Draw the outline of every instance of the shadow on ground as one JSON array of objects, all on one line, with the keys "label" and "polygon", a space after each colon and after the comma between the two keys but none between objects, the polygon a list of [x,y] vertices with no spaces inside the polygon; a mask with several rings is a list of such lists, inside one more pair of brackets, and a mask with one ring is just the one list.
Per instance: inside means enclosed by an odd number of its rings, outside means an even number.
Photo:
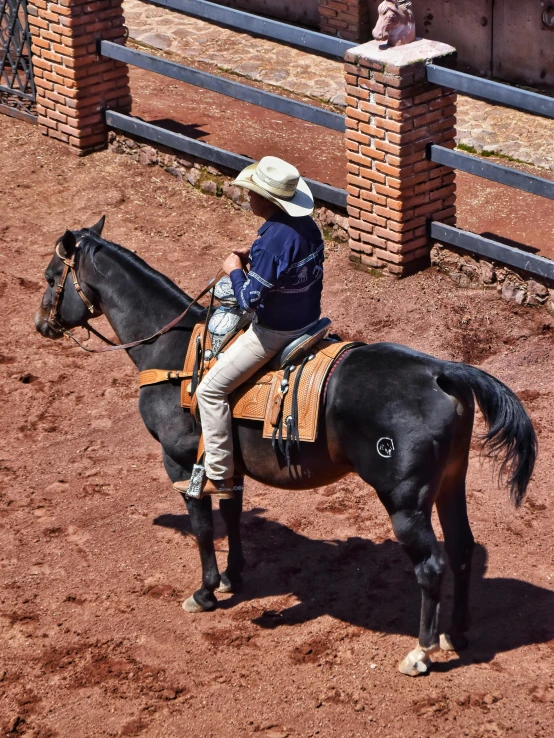
[{"label": "shadow on ground", "polygon": [[[368,630],[417,637],[419,624],[420,594],[411,565],[397,542],[390,540],[379,543],[357,537],[340,540],[313,540],[279,523],[262,517],[263,509],[254,509],[243,514],[244,549],[247,560],[244,589],[220,603],[221,609],[229,609],[241,602],[291,594],[297,598],[298,604],[280,611],[267,610],[252,622],[264,628],[275,628],[303,623],[326,615]],[[458,658],[435,666],[445,672],[466,663],[491,662],[496,654],[532,644],[543,643],[554,638],[554,592],[517,579],[507,578],[487,578],[487,549],[479,543],[475,549],[471,592],[473,625],[470,635],[471,647]],[[176,530],[185,536],[193,535],[188,516],[166,514],[155,519],[154,524]],[[446,627],[452,601],[450,575],[447,575],[443,591],[443,619]],[[224,538],[224,530],[219,513],[215,513],[216,538]]]},{"label": "shadow on ground", "polygon": [[169,131],[183,135],[189,138],[196,139],[202,138],[208,136],[209,132],[202,129],[201,124],[184,124],[172,119],[165,118],[148,121],[151,124]]},{"label": "shadow on ground", "polygon": [[482,237],[495,241],[515,249],[521,250],[527,253],[536,254],[540,252],[540,249],[503,236],[501,236],[496,233],[486,231],[481,233]]}]

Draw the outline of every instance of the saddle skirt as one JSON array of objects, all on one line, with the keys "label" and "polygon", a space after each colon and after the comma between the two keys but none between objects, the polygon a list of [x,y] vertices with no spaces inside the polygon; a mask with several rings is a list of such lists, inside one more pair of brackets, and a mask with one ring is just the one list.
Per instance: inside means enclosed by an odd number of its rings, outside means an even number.
[{"label": "saddle skirt", "polygon": [[[239,387],[230,397],[233,418],[263,422],[263,438],[288,438],[292,419],[294,419],[295,441],[312,442],[316,440],[322,395],[325,391],[334,364],[352,348],[360,345],[359,343],[335,341],[324,339],[309,349],[308,353],[295,364],[272,370],[265,367]],[[200,323],[194,328],[182,371],[148,370],[140,373],[140,386],[174,380],[181,380],[181,406],[194,414],[196,410],[196,400],[194,391],[203,377],[218,360],[213,356],[210,335],[205,329],[205,323]],[[227,345],[231,345],[244,331],[240,331]],[[202,368],[202,352],[206,358]]]}]

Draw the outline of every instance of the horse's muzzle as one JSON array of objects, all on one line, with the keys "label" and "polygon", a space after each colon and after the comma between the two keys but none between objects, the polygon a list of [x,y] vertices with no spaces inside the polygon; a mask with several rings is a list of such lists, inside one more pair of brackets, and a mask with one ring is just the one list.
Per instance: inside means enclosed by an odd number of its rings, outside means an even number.
[{"label": "horse's muzzle", "polygon": [[34,318],[35,328],[43,337],[56,340],[63,337],[63,332],[55,329],[53,327],[48,321],[47,313],[41,308],[37,312]]},{"label": "horse's muzzle", "polygon": [[374,39],[378,41],[382,41],[387,40],[389,34],[385,31],[375,28],[372,33]]}]

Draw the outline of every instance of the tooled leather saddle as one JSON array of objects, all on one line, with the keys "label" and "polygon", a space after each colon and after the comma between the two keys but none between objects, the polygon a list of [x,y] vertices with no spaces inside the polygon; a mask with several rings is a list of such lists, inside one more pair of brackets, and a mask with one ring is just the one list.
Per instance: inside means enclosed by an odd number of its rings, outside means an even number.
[{"label": "tooled leather saddle", "polygon": [[[332,322],[324,317],[309,332],[296,339],[275,357],[261,370],[237,389],[230,397],[233,418],[259,421],[263,426],[263,438],[273,438],[283,449],[288,443],[303,441],[312,442],[316,440],[321,400],[333,370],[348,351],[361,344],[325,338]],[[173,371],[154,369],[142,371],[139,376],[140,387],[174,380],[181,381],[181,406],[195,415],[196,411],[195,390],[203,377],[215,363],[219,354],[214,354],[211,336],[203,323],[198,323],[193,330],[183,369]],[[243,328],[226,343],[226,347],[230,346],[242,333]]]},{"label": "tooled leather saddle", "polygon": [[[284,455],[290,467],[290,446],[301,441],[312,442],[316,440],[320,410],[331,374],[348,351],[361,344],[327,337],[331,324],[329,318],[323,318],[302,335],[291,342],[264,367],[229,396],[233,418],[261,422],[263,438],[271,438]],[[181,381],[181,406],[196,416],[196,389],[204,376],[217,361],[220,354],[240,336],[248,326],[249,318],[236,304],[229,278],[224,278],[215,285],[214,296],[222,304],[213,314],[208,323],[199,323],[194,327],[182,371],[153,369],[142,371],[139,375],[140,387],[171,381]]]}]

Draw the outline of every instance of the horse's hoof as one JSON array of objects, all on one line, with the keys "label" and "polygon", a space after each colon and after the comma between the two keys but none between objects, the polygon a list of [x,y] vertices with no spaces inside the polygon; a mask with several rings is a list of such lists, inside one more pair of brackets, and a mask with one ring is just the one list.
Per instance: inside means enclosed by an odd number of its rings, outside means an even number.
[{"label": "horse's hoof", "polygon": [[233,581],[229,578],[225,571],[221,575],[220,583],[216,591],[220,593],[230,594],[235,593],[240,589],[242,582],[242,578],[239,576],[235,576]]},{"label": "horse's hoof", "polygon": [[469,642],[465,635],[461,634],[451,635],[446,633],[440,634],[440,648],[444,651],[452,651],[456,652],[465,649],[469,644]]},{"label": "horse's hoof", "polygon": [[191,613],[195,613],[204,612],[208,609],[201,605],[195,600],[194,596],[190,596],[188,599],[183,602],[182,606],[185,611]]},{"label": "horse's hoof", "polygon": [[431,663],[430,659],[426,658],[413,661],[408,657],[400,663],[398,668],[401,673],[412,677],[416,677],[428,673]]},{"label": "horse's hoof", "polygon": [[453,643],[449,634],[444,633],[440,635],[440,646],[441,650],[446,651],[457,651]]},{"label": "horse's hoof", "polygon": [[398,669],[403,674],[414,677],[428,673],[432,662],[429,657],[429,654],[439,649],[438,645],[427,649],[425,649],[418,645],[414,650],[410,652],[406,658],[399,664]]}]

